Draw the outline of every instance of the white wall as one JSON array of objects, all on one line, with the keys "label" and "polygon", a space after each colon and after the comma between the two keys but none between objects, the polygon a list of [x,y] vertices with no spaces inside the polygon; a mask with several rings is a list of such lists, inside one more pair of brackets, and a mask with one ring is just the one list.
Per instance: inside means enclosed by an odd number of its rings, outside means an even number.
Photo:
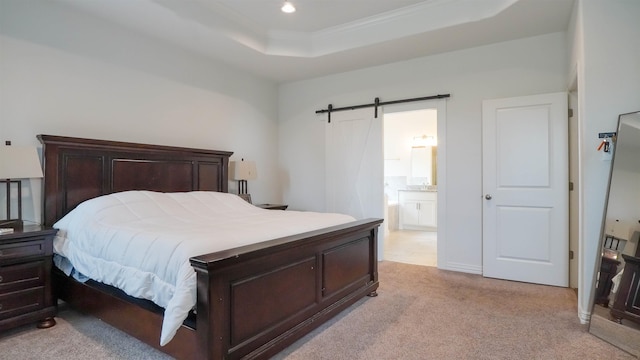
[{"label": "white wall", "polygon": [[326,116],[316,116],[315,110],[326,108],[329,103],[338,107],[372,102],[376,96],[382,101],[450,93],[452,97],[447,100],[446,157],[447,205],[446,223],[438,226],[446,228],[447,259],[439,259],[439,267],[463,271],[480,273],[482,268],[481,257],[482,252],[481,113],[482,100],[487,99],[563,91],[567,89],[567,46],[565,32],[547,35],[453,52],[303,81],[280,85],[279,93],[280,133],[279,158],[286,181],[283,186],[284,200],[293,208],[323,211],[324,207],[324,123]]},{"label": "white wall", "polygon": [[[277,86],[273,82],[251,76],[230,66],[207,59],[154,39],[140,35],[97,18],[75,12],[53,2],[2,0],[0,19],[0,141],[10,140],[16,145],[38,145],[36,134],[48,134],[235,151],[232,161],[242,157],[257,162],[258,179],[249,182],[249,189],[255,202],[280,202],[281,194],[277,178]],[[30,188],[35,193],[33,199],[25,204],[24,219],[40,221],[40,181],[33,180]],[[236,181],[230,181],[230,191],[236,191]],[[4,203],[4,193],[0,191],[0,203]]]},{"label": "white wall", "polygon": [[599,143],[598,132],[615,131],[618,114],[640,110],[640,36],[640,27],[637,22],[640,17],[640,2],[633,0],[602,1],[598,0],[579,0],[574,27],[570,32],[573,50],[570,65],[577,75],[579,102],[581,182],[581,238],[578,303],[580,319],[586,320],[590,311],[590,303],[589,299],[594,279],[596,258],[598,253],[599,241],[610,163],[602,160],[601,152],[595,151]]}]

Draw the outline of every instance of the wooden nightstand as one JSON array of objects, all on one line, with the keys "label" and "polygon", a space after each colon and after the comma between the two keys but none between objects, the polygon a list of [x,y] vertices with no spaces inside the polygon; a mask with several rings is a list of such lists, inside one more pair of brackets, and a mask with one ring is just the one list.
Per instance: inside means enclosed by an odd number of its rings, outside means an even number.
[{"label": "wooden nightstand", "polygon": [[255,206],[265,209],[274,210],[286,210],[288,206],[289,205],[277,204],[255,204]]},{"label": "wooden nightstand", "polygon": [[58,230],[39,226],[26,226],[21,230],[16,230],[12,233],[0,235],[0,331],[26,324],[33,322],[38,322],[38,328],[47,328],[56,325],[54,318],[57,308],[52,294],[51,277],[53,249],[52,240]]}]

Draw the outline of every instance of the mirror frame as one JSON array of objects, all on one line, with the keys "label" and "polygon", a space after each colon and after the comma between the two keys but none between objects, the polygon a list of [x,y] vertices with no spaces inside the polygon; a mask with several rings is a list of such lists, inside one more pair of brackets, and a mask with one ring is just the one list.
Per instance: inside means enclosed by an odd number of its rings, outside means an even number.
[{"label": "mirror frame", "polygon": [[[589,333],[601,338],[626,351],[631,353],[636,356],[640,356],[640,354],[633,353],[640,350],[627,346],[624,341],[620,342],[612,337],[607,337],[608,334],[603,334],[596,331],[592,331],[593,329],[596,301],[598,279],[600,274],[603,259],[604,249],[604,239],[606,232],[607,213],[609,212],[609,208],[611,188],[616,160],[616,154],[618,150],[618,141],[624,117],[628,115],[640,114],[640,111],[625,113],[619,115],[615,138],[612,140],[614,144],[605,199],[599,239],[598,243],[597,254],[593,275],[593,281],[591,285],[591,289],[589,301],[590,309]],[[615,325],[616,323],[612,321]]]}]

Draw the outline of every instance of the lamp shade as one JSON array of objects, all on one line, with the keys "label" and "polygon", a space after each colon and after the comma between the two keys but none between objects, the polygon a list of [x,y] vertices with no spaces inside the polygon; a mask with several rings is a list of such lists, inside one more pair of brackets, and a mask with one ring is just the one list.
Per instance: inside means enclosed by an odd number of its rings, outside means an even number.
[{"label": "lamp shade", "polygon": [[254,161],[247,161],[241,160],[243,161],[235,162],[234,179],[237,180],[252,180],[257,178],[256,165]]},{"label": "lamp shade", "polygon": [[43,174],[36,147],[22,146],[0,146],[0,179],[14,179],[37,178],[42,178]]}]

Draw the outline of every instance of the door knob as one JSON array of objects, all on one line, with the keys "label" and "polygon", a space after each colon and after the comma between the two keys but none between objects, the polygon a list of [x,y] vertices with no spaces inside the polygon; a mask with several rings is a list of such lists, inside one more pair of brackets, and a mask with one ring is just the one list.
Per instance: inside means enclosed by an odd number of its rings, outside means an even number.
[{"label": "door knob", "polygon": [[492,198],[493,197],[489,194],[486,194],[485,197],[486,200],[491,200]]}]

